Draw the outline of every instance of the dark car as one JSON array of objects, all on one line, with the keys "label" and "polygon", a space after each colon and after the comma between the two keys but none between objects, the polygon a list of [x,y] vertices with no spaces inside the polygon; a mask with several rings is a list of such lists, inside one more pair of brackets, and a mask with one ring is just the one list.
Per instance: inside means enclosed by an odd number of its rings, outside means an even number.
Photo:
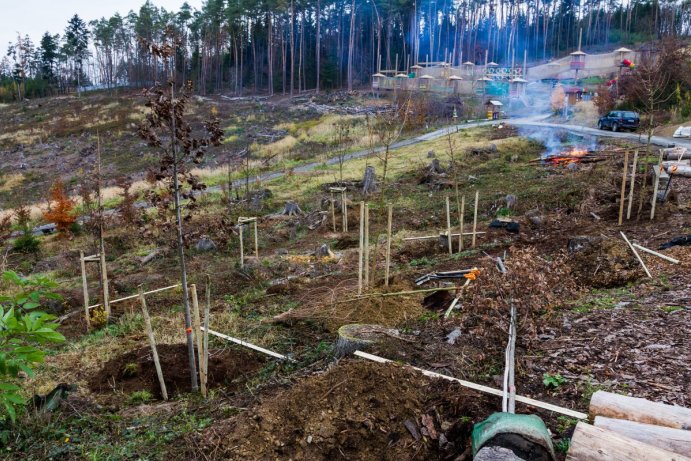
[{"label": "dark car", "polygon": [[638,113],[631,111],[612,111],[598,120],[598,128],[602,130],[606,129],[610,129],[615,132],[623,128],[632,130],[636,130],[639,126],[640,120]]}]

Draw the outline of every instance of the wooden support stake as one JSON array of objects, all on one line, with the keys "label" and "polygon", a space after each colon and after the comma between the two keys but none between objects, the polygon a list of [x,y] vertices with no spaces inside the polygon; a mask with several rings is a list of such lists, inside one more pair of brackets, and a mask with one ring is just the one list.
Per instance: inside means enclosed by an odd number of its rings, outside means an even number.
[{"label": "wooden support stake", "polygon": [[330,204],[332,219],[333,232],[336,232],[336,224],[335,207],[335,203],[334,194],[335,193],[331,192],[331,197]]},{"label": "wooden support stake", "polygon": [[618,225],[621,226],[623,222],[623,217],[625,198],[625,192],[627,179],[628,165],[628,158],[629,154],[628,149],[625,153],[623,169],[623,173],[621,185],[620,200],[620,205],[618,219]]},{"label": "wooden support stake", "polygon": [[450,212],[450,200],[449,196],[446,196],[445,203],[446,212],[447,226],[447,237],[449,255],[453,253],[452,250],[451,221]]},{"label": "wooden support stake", "polygon": [[155,340],[153,332],[152,326],[143,291],[140,286],[139,290],[140,292],[139,296],[144,319],[146,330],[150,345],[158,379],[160,386],[163,399],[167,401],[168,397],[166,386],[164,380]]},{"label": "wooden support stake", "polygon": [[475,197],[474,208],[473,230],[472,237],[472,248],[475,248],[476,244],[476,233],[477,223],[478,209],[479,195],[479,191],[476,191]]},{"label": "wooden support stake", "polygon": [[459,252],[463,250],[463,244],[464,222],[465,202],[465,198],[464,194],[461,198],[461,202],[459,214]]},{"label": "wooden support stake", "polygon": [[202,393],[205,398],[207,395],[208,371],[209,350],[208,345],[209,335],[208,330],[210,318],[211,290],[211,284],[209,275],[206,276],[206,302],[204,311],[203,328],[203,361],[200,367],[201,369]]},{"label": "wooden support stake", "polygon": [[81,269],[83,290],[84,310],[87,333],[90,329],[91,325],[90,321],[89,306],[90,301],[89,299],[88,286],[84,256],[83,251],[80,251],[80,265]]},{"label": "wooden support stake", "polygon": [[365,214],[364,221],[365,225],[364,232],[364,274],[363,278],[365,287],[369,286],[369,267],[370,263],[369,234],[369,204],[365,202]]},{"label": "wooden support stake", "polygon": [[645,271],[648,277],[649,278],[653,278],[652,277],[648,269],[638,253],[631,243],[628,239],[623,232],[620,231],[620,233],[634,254]]},{"label": "wooden support stake", "polygon": [[[410,367],[420,372],[426,376],[444,379],[458,383],[462,386],[481,392],[482,392],[500,397],[504,396],[502,390],[497,389],[448,376],[416,367]],[[517,395],[515,400],[522,403],[562,414],[574,418],[583,420],[587,419],[588,415],[576,411],[523,396]],[[357,350],[353,355],[379,363],[389,363],[391,360]]]},{"label": "wooden support stake", "polygon": [[240,264],[241,268],[244,268],[244,250],[243,233],[243,229],[244,225],[240,223],[239,228],[240,248]]},{"label": "wooden support stake", "polygon": [[626,218],[628,221],[631,217],[632,208],[634,192],[636,175],[636,171],[639,152],[636,150],[634,154],[629,190],[627,212]]},{"label": "wooden support stake", "polygon": [[654,168],[655,175],[652,200],[651,205],[651,209],[650,220],[654,219],[656,207],[658,191],[659,188],[660,176],[663,170],[662,159],[663,153],[662,148],[660,151],[658,163]]},{"label": "wooden support stake", "polygon": [[665,255],[647,248],[640,245],[636,243],[631,244],[636,248],[640,250],[648,253],[658,257],[667,261],[674,264],[680,264],[680,261],[674,258]]},{"label": "wooden support stake", "polygon": [[505,364],[503,388],[504,393],[502,407],[502,411],[510,413],[515,413],[515,356],[516,330],[516,307],[511,303],[510,312],[510,320],[509,337],[505,353]]},{"label": "wooden support stake", "polygon": [[343,230],[344,232],[348,232],[348,214],[347,199],[346,192],[347,191],[343,190],[342,194],[342,198],[343,220]]},{"label": "wooden support stake", "polygon": [[[201,376],[201,372],[203,360],[203,346],[201,332],[201,321],[197,289],[196,284],[190,284],[190,294],[192,299],[193,315],[193,322],[194,334],[196,339],[197,347],[198,362],[200,371],[200,382],[202,381]],[[201,382],[201,391],[203,395],[206,393],[205,385]]]},{"label": "wooden support stake", "polygon": [[364,202],[360,201],[360,222],[359,245],[359,257],[358,280],[358,295],[362,295],[363,283],[363,273],[364,251],[363,247],[364,237],[364,219],[365,213],[364,209],[365,207]]},{"label": "wooden support stake", "polygon": [[387,243],[386,251],[385,274],[385,286],[389,287],[390,267],[391,245],[392,228],[392,224],[393,208],[391,203],[388,203],[388,210]]},{"label": "wooden support stake", "polygon": [[107,271],[104,248],[103,247],[103,241],[101,245],[100,259],[101,273],[103,304],[106,315],[106,321],[110,320],[111,311],[109,299],[109,287]]},{"label": "wooden support stake", "polygon": [[253,223],[254,233],[254,242],[255,254],[255,258],[258,262],[259,259],[258,254],[258,233],[257,222],[256,219]]}]

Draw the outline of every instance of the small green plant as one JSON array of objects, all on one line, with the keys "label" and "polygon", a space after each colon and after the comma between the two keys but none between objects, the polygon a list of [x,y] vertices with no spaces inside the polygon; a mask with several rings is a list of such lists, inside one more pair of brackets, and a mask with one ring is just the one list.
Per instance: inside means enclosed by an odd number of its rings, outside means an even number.
[{"label": "small green plant", "polygon": [[414,259],[410,261],[409,265],[414,267],[430,265],[434,262],[430,260],[430,259],[426,257],[424,257],[420,258]]},{"label": "small green plant", "polygon": [[569,451],[570,445],[570,439],[561,439],[554,444],[554,446],[557,452],[563,453],[567,453]]},{"label": "small green plant", "polygon": [[556,389],[558,388],[567,382],[566,378],[559,374],[558,373],[553,375],[549,373],[543,373],[543,384],[548,388]]},{"label": "small green plant", "polygon": [[437,320],[439,319],[441,314],[437,312],[433,312],[429,311],[421,315],[420,320],[423,321],[430,321]]},{"label": "small green plant", "polygon": [[58,285],[46,277],[24,278],[11,271],[3,273],[2,279],[8,287],[9,294],[0,296],[0,404],[4,407],[9,418],[14,421],[16,417],[16,407],[25,404],[24,398],[20,394],[21,390],[17,378],[19,371],[33,377],[32,366],[43,361],[46,353],[38,347],[48,343],[62,343],[66,338],[56,331],[59,324],[53,321],[56,317],[37,310],[45,299],[60,299],[60,297],[50,291]]},{"label": "small green plant", "polygon": [[123,368],[122,372],[122,376],[125,377],[133,377],[138,375],[140,371],[140,369],[139,364],[135,363],[127,363]]},{"label": "small green plant", "polygon": [[144,404],[149,402],[153,400],[153,396],[151,392],[146,390],[142,390],[140,391],[136,391],[129,395],[129,400],[130,404],[137,405]]}]

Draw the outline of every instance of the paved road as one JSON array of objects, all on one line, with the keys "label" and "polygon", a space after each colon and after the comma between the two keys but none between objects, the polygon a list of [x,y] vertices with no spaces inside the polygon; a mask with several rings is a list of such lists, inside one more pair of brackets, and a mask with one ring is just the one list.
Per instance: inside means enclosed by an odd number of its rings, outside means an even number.
[{"label": "paved road", "polygon": [[[647,137],[644,133],[616,132],[608,131],[576,125],[551,123],[542,121],[538,118],[526,118],[520,119],[510,120],[509,123],[517,126],[552,128],[570,131],[575,133],[591,135],[601,137],[610,137],[614,138],[625,139],[643,144],[647,144]],[[651,143],[662,147],[680,146],[691,150],[691,140],[670,137],[652,136]]]}]

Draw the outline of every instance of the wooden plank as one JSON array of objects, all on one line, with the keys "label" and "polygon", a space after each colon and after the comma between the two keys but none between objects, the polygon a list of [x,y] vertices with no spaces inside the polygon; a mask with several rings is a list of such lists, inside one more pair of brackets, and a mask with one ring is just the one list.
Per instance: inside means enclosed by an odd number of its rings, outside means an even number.
[{"label": "wooden plank", "polygon": [[84,310],[87,333],[90,329],[91,325],[90,321],[89,306],[89,302],[88,283],[86,273],[85,260],[83,251],[80,251],[80,263],[82,279]]},{"label": "wooden plank", "polygon": [[681,454],[687,454],[691,453],[691,431],[666,427],[662,426],[600,416],[596,416],[594,422],[595,426],[603,429],[610,430],[626,437],[654,446]]},{"label": "wooden plank", "polygon": [[665,255],[647,248],[635,243],[632,243],[633,247],[640,250],[648,253],[658,257],[667,261],[674,264],[680,264],[680,261],[674,258]]},{"label": "wooden plank", "polygon": [[471,247],[475,249],[476,243],[477,230],[476,232],[477,225],[478,206],[479,198],[479,191],[476,191],[475,198],[474,207],[473,230],[472,234]]},{"label": "wooden plank", "polygon": [[209,356],[208,337],[209,336],[208,329],[210,318],[211,290],[210,276],[207,274],[206,289],[206,300],[203,324],[203,360],[200,366],[202,387],[202,394],[206,398],[208,378],[208,360]]},{"label": "wooden plank", "polygon": [[631,173],[631,177],[629,189],[628,202],[626,219],[629,220],[631,217],[634,190],[635,186],[636,171],[639,152],[636,150],[634,154],[633,163]]},{"label": "wooden plank", "polygon": [[[407,241],[426,240],[437,239],[447,234],[442,232],[438,235],[425,236],[411,237],[407,237],[402,240]],[[479,231],[474,233],[472,232],[465,232],[461,235],[470,235],[477,234],[475,235],[487,234],[483,231]],[[460,233],[451,233],[452,237],[460,236]]]},{"label": "wooden plank", "polygon": [[687,430],[691,430],[691,409],[679,406],[669,405],[640,398],[630,397],[598,390],[592,396],[589,409],[590,417],[601,416],[663,426]]},{"label": "wooden plank", "polygon": [[639,460],[658,461],[691,461],[688,457],[625,437],[612,431],[593,426],[583,422],[578,422],[570,444],[570,448],[566,458],[567,461],[635,461]]},{"label": "wooden plank", "polygon": [[385,286],[389,286],[390,268],[391,244],[392,227],[393,207],[391,203],[389,203],[387,209],[387,244],[386,251],[385,274]]},{"label": "wooden plank", "polygon": [[625,194],[627,178],[628,166],[628,159],[629,153],[627,150],[625,153],[623,169],[623,173],[621,185],[619,214],[618,221],[618,225],[622,226],[623,220],[623,216],[625,200]]},{"label": "wooden plank", "polygon": [[[152,294],[164,291],[181,286],[181,284],[177,284],[169,286],[144,292],[144,295]],[[139,294],[135,294],[120,298],[110,301],[110,305],[120,302],[137,298],[139,297]],[[58,320],[60,322],[77,314],[80,311],[76,310],[78,311],[73,311],[60,317]],[[99,304],[88,306],[89,311],[90,310],[101,306],[100,302]]]},{"label": "wooden plank", "polygon": [[449,196],[446,196],[445,201],[445,205],[447,225],[447,238],[448,248],[449,254],[453,254],[452,253],[451,220],[450,213],[450,200]]},{"label": "wooden plank", "polygon": [[296,361],[288,357],[253,344],[247,342],[215,331],[204,327],[202,327],[202,331],[208,331],[208,335],[209,334],[245,347],[265,354],[282,360]]},{"label": "wooden plank", "polygon": [[[503,397],[503,391],[501,390],[444,375],[408,365],[407,365],[427,376],[431,377],[444,379],[459,383],[461,386],[500,397]],[[526,397],[518,395],[516,395],[516,401],[522,403],[562,414],[571,417],[585,420],[589,416],[583,413]],[[375,355],[363,352],[358,350],[353,354],[359,357],[379,363],[389,363],[393,361]]]},{"label": "wooden plank", "polygon": [[363,272],[364,254],[363,250],[364,234],[364,219],[365,214],[364,209],[364,202],[360,201],[360,216],[359,237],[359,241],[358,280],[358,295],[362,294],[363,284]]},{"label": "wooden plank", "polygon": [[645,271],[648,277],[649,278],[653,278],[652,277],[647,267],[636,250],[631,243],[624,233],[621,230],[620,233],[630,248]]},{"label": "wooden plank", "polygon": [[197,347],[198,362],[200,371],[200,386],[202,395],[206,396],[206,389],[205,384],[201,378],[201,372],[203,361],[203,345],[201,331],[201,319],[199,306],[197,289],[196,284],[190,284],[190,295],[192,299],[193,315],[192,319],[193,323],[194,334],[196,339]]},{"label": "wooden plank", "polygon": [[162,372],[162,370],[158,354],[150,317],[146,304],[144,293],[140,290],[139,297],[143,314],[146,330],[150,345],[158,379],[163,399],[168,400],[167,391]]}]

